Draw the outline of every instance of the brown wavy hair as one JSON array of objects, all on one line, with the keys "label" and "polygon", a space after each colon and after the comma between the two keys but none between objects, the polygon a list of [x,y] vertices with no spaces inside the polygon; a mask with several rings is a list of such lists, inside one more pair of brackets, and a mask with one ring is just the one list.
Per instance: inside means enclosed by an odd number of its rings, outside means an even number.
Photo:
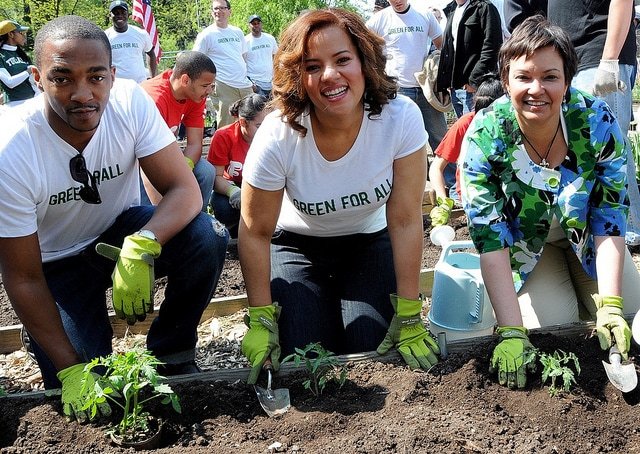
[{"label": "brown wavy hair", "polygon": [[280,46],[274,58],[273,103],[282,113],[288,124],[302,136],[306,136],[307,130],[296,119],[308,108],[313,108],[303,83],[303,68],[305,56],[307,55],[309,38],[315,33],[325,28],[335,26],[345,31],[358,51],[365,80],[364,104],[370,118],[380,114],[384,105],[396,97],[397,89],[396,79],[385,74],[386,57],[383,52],[384,40],[375,33],[369,30],[361,18],[355,13],[339,8],[329,8],[306,12],[293,21],[281,34],[279,38]]}]

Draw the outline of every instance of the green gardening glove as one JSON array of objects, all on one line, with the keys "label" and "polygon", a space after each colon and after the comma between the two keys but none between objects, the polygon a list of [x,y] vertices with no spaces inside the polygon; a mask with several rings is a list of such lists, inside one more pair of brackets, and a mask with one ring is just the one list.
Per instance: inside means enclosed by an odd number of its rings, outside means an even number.
[{"label": "green gardening glove", "polygon": [[618,296],[602,296],[598,294],[591,295],[598,309],[596,313],[596,331],[600,344],[601,349],[608,350],[615,342],[624,360],[628,359],[631,337],[631,331],[623,315],[623,298]]},{"label": "green gardening glove", "polygon": [[275,371],[279,370],[281,350],[279,343],[279,337],[278,320],[281,312],[281,308],[275,301],[272,305],[248,308],[249,314],[245,316],[244,320],[249,329],[242,340],[241,347],[243,354],[247,357],[251,364],[252,368],[247,381],[248,384],[255,384],[266,360],[270,358],[272,366]]},{"label": "green gardening glove", "polygon": [[497,369],[498,375],[498,380],[501,385],[506,385],[510,388],[524,388],[526,385],[526,371],[534,372],[536,368],[535,356],[531,358],[531,354],[535,355],[535,349],[528,339],[528,330],[520,326],[504,326],[497,329],[500,341],[493,351],[490,364],[489,371],[493,374]]},{"label": "green gardening glove", "polygon": [[435,341],[426,330],[420,316],[423,302],[419,299],[413,300],[399,297],[395,294],[390,294],[390,300],[395,312],[386,335],[384,339],[377,349],[377,354],[386,354],[394,345],[411,369],[421,369],[427,370],[438,363],[436,355],[440,353],[440,349]]},{"label": "green gardening glove", "polygon": [[[85,374],[84,370],[86,365],[85,363],[79,363],[59,371],[56,375],[62,384],[62,401],[64,414],[71,419],[75,418],[81,423],[92,419],[90,412],[83,409],[86,399],[86,394],[93,388],[98,376],[94,373]],[[111,413],[111,409],[108,403],[104,402],[97,405],[98,413],[103,416],[109,416]]]},{"label": "green gardening glove", "polygon": [[153,313],[154,263],[154,259],[160,255],[161,245],[155,240],[134,234],[124,238],[122,249],[103,243],[97,243],[96,248],[97,253],[115,261],[116,265],[112,274],[113,288],[113,306],[118,318],[125,319],[129,325],[133,325],[137,321],[143,321],[146,317],[146,313]]},{"label": "green gardening glove", "polygon": [[447,224],[455,201],[449,198],[445,198],[437,197],[437,205],[430,212],[431,223],[432,227],[440,226]]}]

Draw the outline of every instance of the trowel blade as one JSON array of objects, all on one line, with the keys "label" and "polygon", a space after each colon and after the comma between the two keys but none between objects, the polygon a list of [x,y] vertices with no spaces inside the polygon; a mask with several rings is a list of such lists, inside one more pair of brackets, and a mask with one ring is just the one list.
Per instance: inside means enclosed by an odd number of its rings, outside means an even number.
[{"label": "trowel blade", "polygon": [[266,389],[256,385],[254,386],[259,402],[266,413],[271,417],[285,413],[290,407],[290,399],[289,390],[286,388],[272,390],[272,374],[273,370],[270,359],[269,361],[265,363],[264,370],[266,370],[267,378],[267,387]]},{"label": "trowel blade", "polygon": [[285,388],[280,389],[270,390],[254,385],[259,402],[265,412],[271,417],[286,413],[290,407],[290,397],[289,390]]},{"label": "trowel blade", "polygon": [[621,363],[621,356],[616,346],[612,346],[610,350],[609,359],[612,363],[608,363],[603,360],[603,365],[608,378],[614,387],[625,393],[629,392],[636,388],[638,381],[634,363],[624,364]]}]

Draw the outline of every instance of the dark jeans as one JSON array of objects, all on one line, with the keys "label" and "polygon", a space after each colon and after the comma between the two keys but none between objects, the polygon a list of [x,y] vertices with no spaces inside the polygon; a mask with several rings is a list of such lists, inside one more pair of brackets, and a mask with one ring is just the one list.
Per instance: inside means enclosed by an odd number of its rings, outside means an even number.
[{"label": "dark jeans", "polygon": [[420,87],[399,87],[397,92],[410,98],[417,104],[421,111],[423,119],[424,126],[429,135],[428,142],[433,152],[440,143],[447,131],[446,119],[443,113],[437,110],[429,103]]},{"label": "dark jeans", "polygon": [[277,301],[282,307],[279,323],[280,340],[283,356],[292,353],[295,347],[302,348],[311,342],[320,342],[325,348],[338,354],[352,353],[375,350],[386,334],[393,312],[388,294],[396,292],[396,283],[389,235],[386,229],[380,232],[327,238],[306,236],[278,230],[273,236],[271,251],[271,289],[273,301]]},{"label": "dark jeans", "polygon": [[[147,346],[161,361],[172,364],[194,360],[197,337],[196,329],[203,311],[209,303],[223,268],[229,233],[211,216],[201,213],[172,239],[163,246],[160,257],[155,260],[155,277],[168,277],[164,300],[157,313],[148,315],[154,318],[147,336]],[[95,253],[95,244],[102,242],[121,247],[124,237],[137,231],[151,218],[154,208],[150,206],[131,207],[119,216],[111,227],[80,254],[44,264],[43,268],[48,285],[58,306],[66,333],[82,360],[86,362],[96,357],[110,354],[112,350],[112,330],[106,307],[105,292],[112,284],[111,275],[116,263]],[[33,349],[42,373],[46,389],[60,387],[55,368],[39,346],[32,340]]]}]

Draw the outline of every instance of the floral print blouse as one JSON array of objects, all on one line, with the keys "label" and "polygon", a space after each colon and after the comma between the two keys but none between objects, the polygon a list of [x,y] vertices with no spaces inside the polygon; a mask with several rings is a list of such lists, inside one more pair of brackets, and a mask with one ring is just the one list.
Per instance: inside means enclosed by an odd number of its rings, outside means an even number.
[{"label": "floral print blouse", "polygon": [[477,114],[464,139],[461,156],[461,177],[464,208],[468,218],[470,234],[476,248],[481,254],[509,247],[515,289],[519,291],[541,256],[554,214],[588,275],[596,280],[594,236],[624,236],[629,202],[626,193],[626,146],[622,131],[606,103],[583,92],[571,88],[562,106],[562,112],[569,152],[562,164],[554,169],[541,167],[532,161],[524,148],[522,136],[511,101],[505,95]]}]

